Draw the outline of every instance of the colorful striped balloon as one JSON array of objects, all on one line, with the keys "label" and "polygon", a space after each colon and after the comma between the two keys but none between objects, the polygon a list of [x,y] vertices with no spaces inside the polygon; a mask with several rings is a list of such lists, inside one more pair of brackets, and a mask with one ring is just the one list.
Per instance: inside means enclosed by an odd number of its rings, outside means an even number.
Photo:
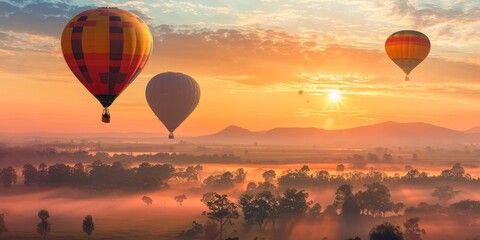
[{"label": "colorful striped balloon", "polygon": [[405,80],[410,81],[408,76],[412,70],[424,60],[428,56],[430,49],[430,42],[427,36],[421,32],[410,30],[402,30],[394,33],[388,37],[385,43],[385,50],[389,57],[404,71],[406,75]]},{"label": "colorful striped balloon", "polygon": [[108,113],[108,119],[103,118],[103,122],[109,122],[108,108],[121,93],[138,75],[144,67],[152,50],[152,36],[147,24],[136,15],[131,12],[115,8],[97,8],[82,12],[71,19],[65,27],[62,35],[61,44],[64,57],[70,69],[78,79],[100,102],[104,108],[104,118]]}]

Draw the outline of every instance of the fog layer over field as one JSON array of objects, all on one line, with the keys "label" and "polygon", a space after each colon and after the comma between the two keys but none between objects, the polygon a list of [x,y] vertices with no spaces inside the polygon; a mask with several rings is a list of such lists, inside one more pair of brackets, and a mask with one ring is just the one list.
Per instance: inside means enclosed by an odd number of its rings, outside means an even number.
[{"label": "fog layer over field", "polygon": [[[206,222],[207,218],[201,214],[207,207],[200,201],[203,193],[214,190],[201,185],[201,181],[196,183],[188,183],[180,179],[171,179],[169,189],[146,193],[134,193],[112,192],[106,193],[68,188],[55,188],[15,186],[11,189],[1,189],[0,199],[1,209],[5,214],[9,229],[8,239],[38,239],[36,224],[40,221],[36,215],[39,209],[49,209],[52,228],[49,239],[85,239],[85,235],[82,231],[82,219],[87,215],[93,215],[95,224],[94,239],[170,239],[179,235],[181,231],[189,228],[192,221]],[[241,239],[252,239],[257,236],[269,239],[318,239],[319,236],[334,239],[357,236],[365,238],[372,227],[387,220],[401,225],[407,218],[394,214],[388,214],[387,218],[370,219],[367,221],[346,223],[336,218],[323,218],[315,220],[297,219],[282,223],[285,227],[280,237],[268,230],[243,232],[242,218],[235,220],[233,225],[228,225],[225,230],[225,235],[241,236]],[[421,225],[427,232],[423,239],[473,239],[476,233],[474,228],[460,223],[455,219],[438,219],[433,216],[421,215]],[[435,203],[439,201],[430,195],[436,185],[421,185],[398,184],[389,186],[393,202],[402,202],[408,207],[417,205],[421,202]],[[247,177],[244,182],[235,184],[233,188],[215,190],[228,195],[235,202],[245,190],[248,182],[260,182],[262,178],[261,174],[266,170],[265,166],[259,167],[246,167]],[[322,205],[322,210],[334,201],[336,186],[297,186],[297,188],[306,190],[309,194],[309,200]],[[461,191],[454,200],[479,199],[478,185],[469,185],[455,184],[454,188]],[[204,164],[203,179],[210,175],[235,170],[237,166],[216,164]],[[182,206],[174,200],[174,196],[184,193],[187,197]],[[153,199],[153,205],[147,206],[141,199],[145,194]],[[277,171],[277,176],[282,174],[283,168],[269,168]],[[354,184],[354,191],[362,190],[362,186]],[[276,194],[281,194],[281,190],[276,190]],[[318,170],[312,167],[310,171]]]}]

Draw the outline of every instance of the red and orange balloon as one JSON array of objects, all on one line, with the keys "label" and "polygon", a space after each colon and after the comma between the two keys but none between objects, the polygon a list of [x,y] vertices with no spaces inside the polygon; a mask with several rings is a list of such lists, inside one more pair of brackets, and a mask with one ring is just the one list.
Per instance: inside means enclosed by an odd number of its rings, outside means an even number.
[{"label": "red and orange balloon", "polygon": [[[108,108],[138,75],[144,67],[152,50],[152,36],[147,24],[136,15],[128,11],[116,8],[97,8],[82,12],[71,19],[64,28],[61,40],[61,44],[64,57],[70,69],[82,84],[97,98],[104,108],[103,122],[109,122]],[[104,117],[108,114],[108,118]]]},{"label": "red and orange balloon", "polygon": [[388,55],[393,61],[397,65],[403,70],[406,75],[405,80],[408,81],[410,72],[426,58],[429,54],[431,45],[429,40],[427,36],[421,32],[410,30],[402,30],[394,33],[388,37],[385,43],[385,50]]}]

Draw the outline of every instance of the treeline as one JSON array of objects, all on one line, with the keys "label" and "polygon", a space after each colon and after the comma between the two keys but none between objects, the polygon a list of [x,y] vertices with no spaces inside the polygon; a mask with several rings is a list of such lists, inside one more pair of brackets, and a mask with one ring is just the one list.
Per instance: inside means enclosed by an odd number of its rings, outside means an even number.
[{"label": "treeline", "polygon": [[[135,192],[142,191],[150,191],[167,188],[169,179],[173,177],[184,179],[187,181],[198,181],[203,167],[199,165],[182,168],[176,168],[170,164],[158,164],[142,163],[138,167],[126,168],[118,161],[110,165],[98,160],[89,165],[78,163],[73,166],[58,163],[49,166],[43,163],[37,167],[29,163],[24,165],[22,171],[24,181],[24,185],[29,186],[71,187],[84,188],[100,191],[105,191],[118,190]],[[15,169],[11,167],[6,167],[0,170],[0,179],[4,187],[9,188],[13,186],[17,181],[17,175]]]},{"label": "treeline", "polygon": [[[131,168],[127,167],[120,161],[116,161],[111,164],[106,164],[98,159],[91,164],[78,163],[73,166],[58,163],[49,166],[43,163],[37,167],[28,163],[24,165],[22,171],[25,185],[85,187],[100,190],[155,190],[168,187],[167,181],[173,177],[192,182],[200,181],[200,175],[203,169],[201,165],[190,166],[184,169],[175,167],[171,164],[157,164],[143,163],[136,167]],[[346,184],[357,186],[379,182],[387,185],[401,183],[412,185],[417,184],[428,184],[469,183],[475,184],[480,183],[480,179],[473,177],[467,173],[460,163],[456,163],[449,169],[443,170],[439,176],[429,176],[426,172],[421,172],[416,169],[411,169],[403,176],[398,175],[390,176],[383,172],[372,169],[367,172],[352,171],[346,173],[343,164],[338,165],[336,175],[325,170],[311,171],[307,164],[299,169],[291,169],[284,171],[278,178],[275,170],[267,170],[262,175],[264,182],[249,182],[246,190],[253,191],[272,191],[298,187],[331,186],[335,187]],[[241,167],[236,170],[209,176],[203,179],[203,188],[213,190],[223,190],[232,188],[237,184],[246,181],[247,172]],[[0,181],[4,187],[8,188],[17,183],[17,173],[13,167],[6,167],[0,170]]]},{"label": "treeline", "polygon": [[415,207],[410,207],[405,209],[405,216],[411,216],[415,215],[418,216],[422,216],[426,218],[443,219],[453,219],[465,226],[472,226],[476,224],[478,225],[478,221],[480,220],[480,201],[472,200],[463,200],[456,203],[450,205],[430,204],[423,202],[419,204]]},{"label": "treeline", "polygon": [[337,166],[337,174],[331,174],[327,170],[322,170],[311,172],[309,167],[306,165],[299,169],[291,169],[284,172],[283,175],[278,178],[278,186],[282,188],[301,186],[330,185],[337,186],[343,184],[361,184],[378,182],[389,183],[403,183],[414,184],[447,182],[476,183],[480,183],[480,179],[472,177],[470,174],[465,173],[465,170],[460,163],[455,163],[452,168],[443,170],[440,175],[434,175],[430,176],[425,172],[421,172],[416,169],[411,169],[403,176],[396,174],[392,176],[389,176],[385,173],[372,168],[367,172],[354,171],[350,172],[343,172],[344,167],[340,167],[341,172]]},{"label": "treeline", "polygon": [[[309,194],[306,190],[287,189],[279,195],[269,191],[253,193],[247,190],[237,201],[231,200],[228,195],[211,192],[206,192],[201,200],[208,209],[202,213],[209,220],[204,224],[194,221],[191,229],[181,232],[178,238],[187,239],[196,239],[202,237],[212,240],[219,239],[240,239],[239,236],[257,239],[266,235],[270,239],[284,239],[291,234],[296,225],[301,223],[318,224],[322,222],[334,222],[341,225],[336,227],[343,230],[339,232],[341,239],[360,240],[359,233],[372,222],[384,221],[395,218],[393,214],[406,219],[402,227],[388,222],[371,227],[367,239],[374,240],[382,239],[397,240],[421,240],[423,235],[427,234],[426,230],[421,228],[419,224],[420,220],[418,216],[450,219],[453,217],[474,228],[480,218],[480,201],[470,200],[464,200],[447,206],[433,205],[422,203],[417,207],[406,208],[404,216],[400,215],[405,206],[401,203],[395,203],[391,201],[390,189],[378,182],[364,185],[365,189],[354,192],[352,186],[348,184],[342,185],[336,189],[334,201],[323,209],[319,204],[309,200]],[[317,236],[318,239],[328,239],[319,232]],[[225,233],[237,236],[224,237]],[[226,232],[227,227],[232,229]],[[349,234],[355,237],[348,238]],[[389,217],[385,215],[391,213]]]},{"label": "treeline", "polygon": [[[411,169],[403,176],[398,175],[390,176],[383,172],[373,169],[367,172],[351,171],[353,172],[345,172],[345,167],[341,163],[337,168],[336,174],[332,174],[325,170],[311,171],[308,165],[305,165],[299,169],[291,169],[284,171],[279,177],[274,170],[268,170],[262,173],[263,182],[249,182],[247,186],[247,190],[252,191],[274,191],[277,189],[283,189],[299,187],[332,186],[336,187],[345,184],[357,185],[370,184],[379,182],[387,184],[403,183],[411,185],[420,184],[424,183],[428,185],[433,183],[438,184],[443,183],[447,184],[456,182],[477,184],[480,183],[480,179],[473,177],[467,173],[460,163],[456,163],[449,169],[443,170],[439,176],[429,176],[426,172],[421,172],[416,169]],[[228,171],[207,177],[203,182],[204,187],[210,189],[218,189],[222,190],[234,187],[235,184],[244,182],[247,173],[241,167],[235,171]]]},{"label": "treeline", "polygon": [[0,146],[0,165],[14,165],[18,164],[23,165],[29,162],[25,159],[34,159],[38,162],[50,163],[65,162],[73,162],[90,163],[94,161],[99,160],[106,163],[121,162],[126,166],[132,163],[139,162],[150,162],[169,163],[186,164],[209,163],[242,163],[242,159],[232,154],[195,155],[187,154],[168,153],[142,154],[138,155],[128,154],[116,154],[110,155],[105,152],[97,152],[93,154],[83,150],[73,151],[58,151],[54,148],[50,148],[34,149],[26,147],[10,147]]},{"label": "treeline", "polygon": [[[48,234],[51,232],[51,224],[49,220],[50,216],[49,210],[43,209],[38,212],[37,216],[40,218],[40,222],[37,224],[36,229],[37,233],[41,236],[42,239],[47,239]],[[93,218],[91,215],[87,215],[83,221],[82,222],[83,233],[87,234],[87,239],[90,239],[90,237],[95,229],[95,224],[94,226]],[[7,233],[8,231],[7,225],[5,219],[5,214],[0,214],[0,239],[2,239],[2,234]]]}]

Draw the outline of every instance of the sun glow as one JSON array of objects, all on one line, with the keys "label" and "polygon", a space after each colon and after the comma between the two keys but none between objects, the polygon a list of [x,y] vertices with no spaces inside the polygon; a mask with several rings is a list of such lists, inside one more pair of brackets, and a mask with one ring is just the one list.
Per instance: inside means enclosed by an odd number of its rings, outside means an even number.
[{"label": "sun glow", "polygon": [[341,94],[339,90],[330,90],[328,94],[328,101],[334,103],[340,102],[341,100]]}]

